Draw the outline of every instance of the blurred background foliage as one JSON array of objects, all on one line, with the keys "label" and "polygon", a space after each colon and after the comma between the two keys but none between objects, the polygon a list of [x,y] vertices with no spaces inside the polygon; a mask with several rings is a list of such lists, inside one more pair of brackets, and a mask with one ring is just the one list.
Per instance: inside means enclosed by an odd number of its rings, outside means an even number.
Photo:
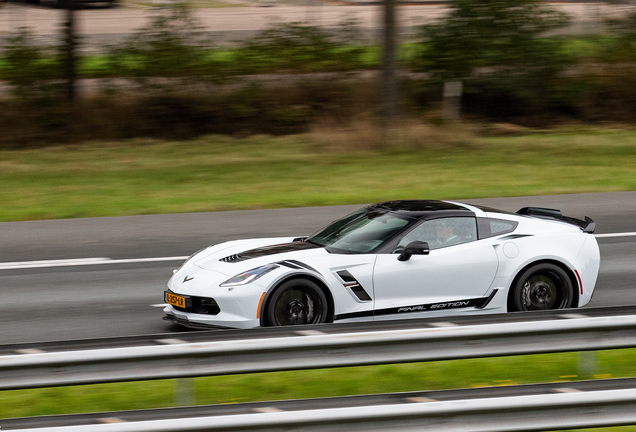
[{"label": "blurred background foliage", "polygon": [[[375,117],[380,106],[378,71],[381,67],[381,49],[361,37],[356,21],[347,20],[337,28],[326,29],[299,23],[275,24],[242,43],[220,46],[205,34],[186,5],[176,5],[153,17],[149,24],[103,54],[85,54],[78,60],[80,78],[98,78],[80,81],[81,98],[71,105],[61,96],[62,54],[37,46],[31,33],[24,28],[7,38],[0,50],[0,78],[10,85],[13,96],[0,98],[0,123],[8,125],[0,141],[2,146],[41,145],[51,141],[77,141],[89,139],[118,139],[139,136],[183,138],[208,133],[293,133],[309,130],[315,122],[330,119],[337,123]],[[632,123],[636,118],[636,15],[607,22],[609,33],[591,36],[559,36],[559,31],[569,24],[568,16],[534,0],[452,0],[448,14],[434,23],[423,26],[417,37],[399,46],[400,110],[406,117],[434,113],[441,108],[443,83],[454,79],[463,81],[462,114],[468,120],[491,122],[511,122],[527,126],[547,126],[575,122]]]},{"label": "blurred background foliage", "polygon": [[282,71],[305,72],[348,71],[378,66],[377,62],[364,61],[369,51],[366,47],[355,44],[355,21],[344,21],[334,34],[321,28],[297,23],[287,23],[277,24],[263,31],[253,39],[248,41],[235,51],[234,60],[236,72],[256,74],[266,72],[278,72]]},{"label": "blurred background foliage", "polygon": [[564,27],[570,21],[565,14],[532,0],[453,0],[449,14],[437,23],[423,26],[423,51],[419,67],[435,76],[448,80],[469,78],[478,73],[504,77],[512,75],[522,75],[542,77],[550,77],[568,67],[568,57],[563,55],[562,40],[557,38],[541,38],[546,32]]},{"label": "blurred background foliage", "polygon": [[55,53],[51,53],[36,45],[30,31],[23,27],[8,37],[0,53],[0,78],[7,80],[12,85],[15,96],[22,99],[36,99],[40,96],[56,92],[56,86],[51,84],[51,80],[59,79],[62,75],[62,65],[60,56]]},{"label": "blurred background foliage", "polygon": [[443,81],[464,80],[468,112],[491,117],[531,115],[560,108],[567,86],[561,79],[561,74],[572,65],[572,56],[564,52],[564,39],[559,37],[543,37],[548,32],[565,27],[570,19],[563,13],[532,0],[455,0],[448,16],[436,23],[423,27],[422,54],[415,68],[430,73],[431,78]]},{"label": "blurred background foliage", "polygon": [[165,77],[169,78],[187,77],[190,82],[192,77],[205,78],[215,73],[214,67],[207,62],[206,51],[210,45],[210,41],[205,38],[193,17],[188,7],[182,4],[177,4],[165,13],[152,17],[148,25],[138,30],[119,45],[111,48],[106,58],[106,75],[113,75],[136,79],[141,82],[150,77]]}]

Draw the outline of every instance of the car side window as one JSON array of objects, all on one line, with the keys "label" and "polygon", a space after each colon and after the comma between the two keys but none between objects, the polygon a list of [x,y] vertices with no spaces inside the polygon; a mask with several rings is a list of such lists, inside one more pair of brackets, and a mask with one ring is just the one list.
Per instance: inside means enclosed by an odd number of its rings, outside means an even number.
[{"label": "car side window", "polygon": [[500,219],[484,218],[478,218],[479,234],[479,238],[482,239],[510,233],[514,231],[518,225],[518,222],[514,221],[504,220]]},{"label": "car side window", "polygon": [[450,217],[424,221],[409,232],[401,239],[394,252],[401,252],[407,244],[413,241],[423,241],[428,243],[430,250],[438,249],[474,241],[477,241],[477,228],[475,218],[469,217]]},{"label": "car side window", "polygon": [[369,252],[381,244],[401,229],[408,224],[408,220],[394,217],[387,215],[383,215],[373,218],[363,218],[345,227],[339,231],[337,240],[330,243],[330,247],[351,251],[363,253]]}]

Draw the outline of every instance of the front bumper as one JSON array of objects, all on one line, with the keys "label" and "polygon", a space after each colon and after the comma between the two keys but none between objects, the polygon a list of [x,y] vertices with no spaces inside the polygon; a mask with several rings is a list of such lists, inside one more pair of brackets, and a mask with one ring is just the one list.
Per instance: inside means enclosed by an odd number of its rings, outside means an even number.
[{"label": "front bumper", "polygon": [[[260,323],[259,317],[260,311],[260,300],[268,288],[255,282],[242,286],[221,287],[220,284],[230,276],[211,270],[204,270],[194,267],[176,273],[168,283],[168,290],[164,292],[164,301],[166,305],[164,312],[169,320],[188,327],[207,328],[238,328],[242,329],[258,327]],[[167,295],[183,298],[168,300]]]},{"label": "front bumper", "polygon": [[171,314],[167,314],[162,318],[175,324],[181,325],[189,328],[206,330],[215,329],[229,329],[232,327],[226,327],[215,325],[207,324],[203,324],[192,322],[187,318],[181,318]]},{"label": "front bumper", "polygon": [[221,310],[220,314],[215,315],[199,314],[180,311],[169,305],[163,309],[165,315],[163,319],[178,324],[192,328],[202,328],[206,329],[215,328],[234,328],[245,329],[259,327],[261,321],[256,318],[249,318]]}]

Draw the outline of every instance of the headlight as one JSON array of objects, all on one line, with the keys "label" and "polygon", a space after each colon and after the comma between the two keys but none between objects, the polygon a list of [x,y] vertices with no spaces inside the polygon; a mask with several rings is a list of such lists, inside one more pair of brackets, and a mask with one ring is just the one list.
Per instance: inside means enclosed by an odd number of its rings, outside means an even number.
[{"label": "headlight", "polygon": [[276,264],[269,264],[264,266],[263,266],[246,271],[235,276],[219,285],[223,287],[243,285],[248,284],[270,272],[280,267]]}]

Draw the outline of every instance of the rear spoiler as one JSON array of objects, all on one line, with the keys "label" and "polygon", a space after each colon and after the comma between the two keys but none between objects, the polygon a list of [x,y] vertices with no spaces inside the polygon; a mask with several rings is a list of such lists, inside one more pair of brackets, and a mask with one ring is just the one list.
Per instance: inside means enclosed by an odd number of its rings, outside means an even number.
[{"label": "rear spoiler", "polygon": [[594,233],[595,229],[595,222],[589,217],[585,216],[585,220],[581,220],[574,218],[563,216],[560,210],[535,207],[525,207],[516,212],[519,215],[531,216],[562,221],[568,223],[578,226],[583,231],[587,233]]}]

